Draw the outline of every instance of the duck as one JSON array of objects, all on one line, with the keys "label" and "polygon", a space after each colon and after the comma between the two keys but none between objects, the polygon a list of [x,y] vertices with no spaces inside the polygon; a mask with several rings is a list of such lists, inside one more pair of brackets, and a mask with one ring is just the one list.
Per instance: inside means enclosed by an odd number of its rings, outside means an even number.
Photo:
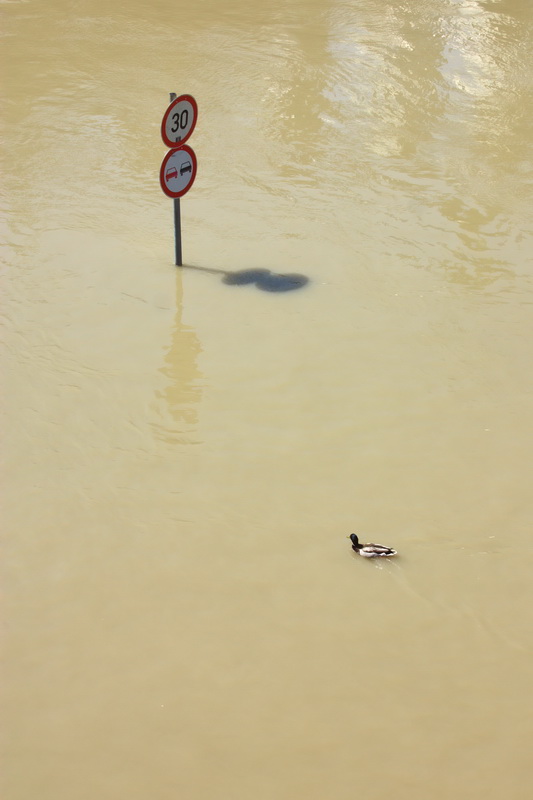
[{"label": "duck", "polygon": [[353,533],[348,537],[352,543],[352,549],[360,555],[360,556],[368,558],[383,557],[388,557],[396,555],[397,551],[389,547],[374,543],[360,544],[357,534]]}]

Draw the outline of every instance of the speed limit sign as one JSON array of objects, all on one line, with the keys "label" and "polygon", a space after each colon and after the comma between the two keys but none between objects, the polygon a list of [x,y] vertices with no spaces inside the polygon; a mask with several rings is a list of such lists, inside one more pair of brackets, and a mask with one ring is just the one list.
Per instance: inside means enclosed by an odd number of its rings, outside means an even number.
[{"label": "speed limit sign", "polygon": [[195,99],[190,95],[185,94],[176,98],[169,106],[166,111],[162,121],[161,130],[162,138],[167,147],[171,148],[184,144],[191,135],[195,127],[198,115],[198,108]]}]

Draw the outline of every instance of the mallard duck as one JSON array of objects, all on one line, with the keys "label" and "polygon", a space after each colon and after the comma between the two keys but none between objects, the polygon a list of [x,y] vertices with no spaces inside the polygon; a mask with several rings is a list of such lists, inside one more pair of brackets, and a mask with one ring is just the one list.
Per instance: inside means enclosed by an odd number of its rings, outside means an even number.
[{"label": "mallard duck", "polygon": [[394,556],[398,553],[394,549],[378,544],[370,543],[364,544],[360,544],[357,534],[352,533],[348,538],[352,541],[352,549],[360,555],[367,558],[382,557]]}]

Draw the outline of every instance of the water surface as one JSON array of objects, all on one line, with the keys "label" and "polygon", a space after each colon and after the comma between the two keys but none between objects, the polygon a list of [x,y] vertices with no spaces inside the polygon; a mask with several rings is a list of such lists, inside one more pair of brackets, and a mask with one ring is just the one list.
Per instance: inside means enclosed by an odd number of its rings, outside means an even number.
[{"label": "water surface", "polygon": [[[4,284],[5,556],[6,800],[168,800],[272,800],[405,800],[524,800],[531,795],[531,627],[532,277],[532,8],[527,0],[363,0],[169,3],[29,2],[3,2]],[[158,170],[165,151],[158,129],[171,91],[194,94],[200,119],[190,141],[200,163],[194,187],[182,202],[184,269],[173,266],[172,203],[159,191]],[[375,564],[352,555],[346,536],[351,532],[398,548],[398,560]],[[293,287],[270,283],[281,276],[301,276]]]}]

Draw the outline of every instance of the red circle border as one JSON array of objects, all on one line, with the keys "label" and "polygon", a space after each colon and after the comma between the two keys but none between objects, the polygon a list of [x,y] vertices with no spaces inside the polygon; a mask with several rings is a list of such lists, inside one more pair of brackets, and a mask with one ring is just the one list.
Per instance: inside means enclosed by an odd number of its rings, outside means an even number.
[{"label": "red circle border", "polygon": [[[176,98],[168,107],[163,117],[161,128],[161,133],[162,139],[166,146],[170,148],[176,149],[176,145],[182,146],[190,137],[195,129],[198,117],[198,106],[194,97],[185,93]],[[167,138],[165,130],[168,117],[173,108],[181,101],[187,101],[192,105],[194,112],[194,121],[190,130],[186,137],[177,143]]]},{"label": "red circle border", "polygon": [[[190,146],[186,145],[180,145],[179,147],[175,147],[166,154],[161,165],[159,177],[162,190],[166,195],[172,198],[179,198],[187,193],[194,183],[197,171],[197,160],[196,155]],[[171,192],[166,185],[164,181],[164,173],[167,163],[172,155],[179,150],[183,150],[187,152],[191,158],[193,165],[192,177],[191,180],[184,190],[178,193]]]}]

